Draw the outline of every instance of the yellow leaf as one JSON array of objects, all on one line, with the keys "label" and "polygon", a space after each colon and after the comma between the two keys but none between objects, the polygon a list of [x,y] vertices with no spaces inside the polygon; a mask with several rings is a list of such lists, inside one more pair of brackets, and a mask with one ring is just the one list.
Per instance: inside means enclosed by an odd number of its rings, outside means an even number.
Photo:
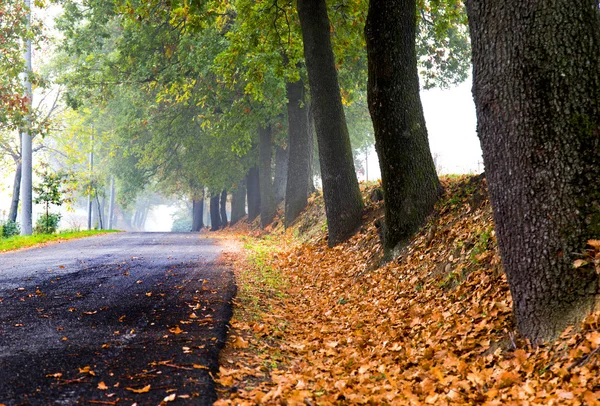
[{"label": "yellow leaf", "polygon": [[98,389],[103,390],[107,390],[108,388],[108,387],[102,380],[98,385]]},{"label": "yellow leaf", "polygon": [[131,391],[135,393],[146,393],[150,391],[151,385],[148,385],[140,389],[136,389],[128,387],[125,389]]},{"label": "yellow leaf", "polygon": [[166,396],[163,400],[163,402],[171,402],[175,400],[177,396],[174,392],[173,394]]},{"label": "yellow leaf", "polygon": [[588,262],[582,259],[579,259],[574,261],[573,266],[574,268],[578,268],[580,267],[588,264]]},{"label": "yellow leaf", "polygon": [[183,332],[185,331],[181,330],[179,326],[174,327],[176,328],[171,328],[169,331],[177,335],[182,333]]}]

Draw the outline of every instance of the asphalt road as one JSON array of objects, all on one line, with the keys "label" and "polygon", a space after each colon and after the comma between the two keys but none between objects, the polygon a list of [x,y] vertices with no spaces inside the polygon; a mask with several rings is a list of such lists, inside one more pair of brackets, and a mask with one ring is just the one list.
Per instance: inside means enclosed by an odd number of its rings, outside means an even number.
[{"label": "asphalt road", "polygon": [[74,404],[157,405],[167,397],[168,404],[209,405],[216,399],[212,376],[218,371],[218,353],[224,344],[235,288],[233,273],[216,262],[223,249],[212,241],[195,234],[149,233],[121,233],[67,242],[0,255],[0,405],[70,405]]}]

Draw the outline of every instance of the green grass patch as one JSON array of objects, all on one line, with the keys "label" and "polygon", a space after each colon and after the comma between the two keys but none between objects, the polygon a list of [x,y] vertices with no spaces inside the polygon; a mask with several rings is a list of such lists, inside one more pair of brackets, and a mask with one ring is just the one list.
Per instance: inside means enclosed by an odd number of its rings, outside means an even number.
[{"label": "green grass patch", "polygon": [[282,297],[281,289],[285,287],[285,282],[279,271],[270,265],[270,258],[272,254],[281,251],[276,245],[275,237],[270,235],[259,239],[247,239],[243,247],[250,251],[250,253],[247,258],[250,263],[257,271],[255,277],[257,282],[262,285],[269,294],[274,295],[278,297]]},{"label": "green grass patch", "polygon": [[59,241],[63,241],[87,237],[109,233],[120,232],[117,230],[85,230],[83,231],[65,231],[54,234],[39,234],[27,236],[15,236],[7,238],[0,238],[0,252],[10,251],[25,248],[32,247],[40,244]]}]

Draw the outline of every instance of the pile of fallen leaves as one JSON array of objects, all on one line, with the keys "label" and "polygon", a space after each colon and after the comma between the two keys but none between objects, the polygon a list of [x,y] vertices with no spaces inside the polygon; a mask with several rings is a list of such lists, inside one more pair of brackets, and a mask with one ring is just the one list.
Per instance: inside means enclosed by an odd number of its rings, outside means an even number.
[{"label": "pile of fallen leaves", "polygon": [[[374,220],[381,215],[382,202],[370,202],[366,210],[364,227],[352,239],[334,248],[327,248],[325,233],[299,245],[295,230],[262,241],[272,247],[272,255],[258,264],[238,258],[237,264],[241,298],[233,320],[229,347],[224,353],[219,377],[221,404],[486,404],[490,405],[521,404],[549,405],[553,404],[600,405],[600,377],[598,352],[600,347],[600,314],[591,315],[579,328],[567,331],[554,343],[534,348],[515,334],[511,318],[511,297],[500,263],[484,178],[478,176],[443,179],[446,193],[429,222],[394,262],[380,267],[382,253]],[[261,282],[261,266],[276,270],[284,281],[275,293]],[[323,209],[311,207],[306,211],[311,215]],[[373,187],[363,190],[368,199]],[[257,305],[249,311],[249,302]]]}]

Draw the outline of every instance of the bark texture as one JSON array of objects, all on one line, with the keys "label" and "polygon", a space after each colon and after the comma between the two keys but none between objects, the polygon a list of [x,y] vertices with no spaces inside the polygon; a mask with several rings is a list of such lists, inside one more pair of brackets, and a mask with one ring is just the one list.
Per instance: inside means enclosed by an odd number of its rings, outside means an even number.
[{"label": "bark texture", "polygon": [[373,121],[376,149],[380,163],[385,203],[385,216],[383,245],[389,259],[394,256],[394,248],[406,242],[425,222],[440,195],[441,189],[428,143],[428,136],[419,93],[419,79],[415,46],[416,24],[416,0],[371,0],[365,29],[368,57],[368,99],[370,113]]},{"label": "bark texture", "polygon": [[286,193],[286,187],[288,178],[289,148],[285,149],[280,146],[276,146],[275,161],[275,166],[276,166],[274,183],[275,201],[277,205],[285,199]]},{"label": "bark texture", "polygon": [[260,141],[259,145],[260,167],[260,195],[261,203],[260,207],[261,223],[261,227],[264,228],[272,222],[276,213],[276,209],[273,185],[271,172],[272,158],[272,136],[271,127],[269,126],[263,128],[259,128],[259,133]]},{"label": "bark texture", "polygon": [[355,233],[361,222],[363,203],[354,166],[351,145],[345,118],[330,37],[330,27],[325,0],[298,0],[297,5],[303,37],[305,59],[307,68],[312,99],[312,105],[317,136],[325,205],[329,235],[328,244],[332,246],[345,240]]},{"label": "bark texture", "polygon": [[227,203],[227,191],[228,190],[224,189],[221,194],[220,205],[221,227],[222,228],[226,228],[228,224],[227,213],[226,205]]},{"label": "bark texture", "polygon": [[201,197],[197,197],[192,200],[192,227],[191,232],[197,232],[201,231],[204,226],[203,221],[203,216],[204,200],[203,196]]},{"label": "bark texture", "polygon": [[210,200],[210,205],[211,227],[211,231],[215,231],[219,230],[221,226],[221,222],[220,205],[219,206],[220,198],[220,193],[213,193]]},{"label": "bark texture", "polygon": [[580,322],[595,306],[598,290],[598,276],[590,264],[574,269],[573,261],[582,257],[588,240],[600,238],[600,56],[600,28],[598,2],[593,0],[518,1],[471,0],[467,3],[473,50],[474,80],[473,90],[478,118],[478,134],[481,142],[489,191],[493,207],[499,248],[512,295],[517,326],[521,333],[535,342],[553,338],[569,325]]},{"label": "bark texture", "polygon": [[16,163],[16,169],[14,178],[12,199],[11,200],[11,204],[8,219],[14,222],[18,221],[17,220],[18,206],[19,205],[20,191],[21,181],[22,167],[20,159]]},{"label": "bark texture", "polygon": [[247,191],[248,213],[248,220],[251,224],[260,214],[261,200],[260,192],[260,188],[259,171],[257,167],[252,167],[249,171],[246,179]]},{"label": "bark texture", "polygon": [[288,101],[287,108],[288,112],[289,144],[288,179],[286,187],[285,216],[285,227],[290,226],[307,204],[309,189],[309,178],[311,174],[311,166],[312,134],[309,130],[309,122],[308,109],[306,103],[304,81],[300,80],[298,82],[286,84]]},{"label": "bark texture", "polygon": [[246,207],[246,190],[245,185],[241,182],[232,193],[231,214],[231,218],[230,225],[232,226],[241,220],[246,214],[245,205]]}]

